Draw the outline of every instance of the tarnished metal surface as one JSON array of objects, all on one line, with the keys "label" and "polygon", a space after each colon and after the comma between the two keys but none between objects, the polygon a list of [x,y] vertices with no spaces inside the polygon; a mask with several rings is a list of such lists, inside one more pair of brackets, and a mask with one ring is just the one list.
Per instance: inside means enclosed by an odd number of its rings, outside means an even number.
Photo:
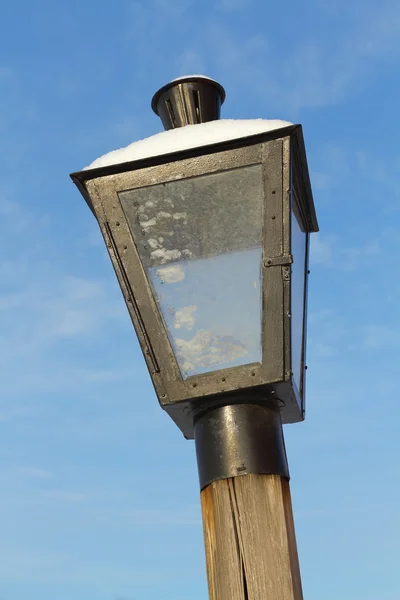
[{"label": "tarnished metal surface", "polygon": [[288,466],[287,462],[279,408],[271,404],[229,404],[215,409],[211,409],[195,419],[194,431],[200,484],[201,490],[214,481],[247,474],[272,474],[279,475],[289,478]]},{"label": "tarnished metal surface", "polygon": [[221,106],[225,98],[225,91],[222,86],[213,80],[205,77],[197,76],[190,76],[170,82],[157,91],[152,100],[152,106],[153,110],[161,119],[165,129],[167,130],[176,128],[191,124],[203,123],[219,119]]}]

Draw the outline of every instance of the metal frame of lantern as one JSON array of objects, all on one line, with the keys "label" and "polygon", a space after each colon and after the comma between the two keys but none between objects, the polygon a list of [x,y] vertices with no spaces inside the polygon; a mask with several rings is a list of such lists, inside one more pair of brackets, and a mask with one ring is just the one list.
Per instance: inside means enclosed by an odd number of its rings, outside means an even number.
[{"label": "metal frame of lantern", "polygon": [[[262,403],[272,399],[280,405],[282,423],[301,421],[304,417],[306,321],[308,254],[308,233],[318,230],[307,165],[301,125],[294,125],[282,129],[170,154],[83,171],[71,175],[98,221],[132,320],[160,403],[173,419],[187,438],[194,438],[194,416],[219,405],[249,402]],[[264,191],[262,339],[262,363],[254,363],[183,378],[169,340],[167,331],[142,264],[125,214],[118,196],[120,192],[239,168],[258,164],[262,165]],[[294,382],[292,374],[291,331],[291,265],[293,261],[291,246],[291,215],[292,203],[296,204],[296,211],[306,235],[306,252],[304,268],[303,328],[300,390]]]}]

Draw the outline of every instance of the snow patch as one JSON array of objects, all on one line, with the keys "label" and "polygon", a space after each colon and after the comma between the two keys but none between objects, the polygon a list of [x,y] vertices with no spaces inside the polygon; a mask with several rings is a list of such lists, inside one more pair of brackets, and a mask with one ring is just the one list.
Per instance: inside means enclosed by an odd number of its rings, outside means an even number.
[{"label": "snow patch", "polygon": [[[145,229],[149,228],[155,225],[156,225],[157,222],[155,218],[153,218],[147,221],[140,221],[140,225]],[[140,216],[144,216],[146,215],[142,215]]]},{"label": "snow patch", "polygon": [[166,250],[165,248],[161,248],[151,252],[150,255],[151,259],[155,260],[159,260],[160,263],[163,264],[167,263],[169,261],[180,259],[182,254],[178,249],[170,250]]},{"label": "snow patch", "polygon": [[216,80],[213,79],[207,76],[200,74],[192,74],[190,75],[182,76],[174,79],[170,82],[173,83],[188,79],[189,78],[199,78],[210,81],[216,83],[217,83]]},{"label": "snow patch", "polygon": [[183,220],[183,224],[186,225],[187,223],[187,213],[185,212],[181,212],[183,213],[177,213],[173,214],[173,219],[178,220]]},{"label": "snow patch", "polygon": [[186,126],[162,132],[139,141],[134,142],[126,147],[111,152],[100,157],[83,170],[91,169],[133,161],[213,144],[220,142],[246,137],[256,134],[276,130],[290,126],[291,122],[280,120],[267,120],[263,119],[243,120],[226,119]]},{"label": "snow patch", "polygon": [[148,241],[148,246],[149,244],[150,248],[154,250],[160,248],[160,242],[157,240],[153,238],[150,238],[146,241]]}]

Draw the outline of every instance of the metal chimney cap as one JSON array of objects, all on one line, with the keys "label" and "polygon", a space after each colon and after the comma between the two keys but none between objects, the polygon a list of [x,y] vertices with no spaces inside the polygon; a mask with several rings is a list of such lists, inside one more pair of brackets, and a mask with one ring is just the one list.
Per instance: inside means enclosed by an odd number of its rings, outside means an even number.
[{"label": "metal chimney cap", "polygon": [[159,117],[158,107],[158,103],[161,96],[162,95],[171,88],[180,85],[188,83],[203,83],[212,85],[216,88],[220,96],[220,104],[222,105],[226,97],[226,93],[224,89],[218,82],[213,79],[203,75],[190,75],[177,78],[168,83],[159,89],[154,95],[151,103],[152,109]]}]

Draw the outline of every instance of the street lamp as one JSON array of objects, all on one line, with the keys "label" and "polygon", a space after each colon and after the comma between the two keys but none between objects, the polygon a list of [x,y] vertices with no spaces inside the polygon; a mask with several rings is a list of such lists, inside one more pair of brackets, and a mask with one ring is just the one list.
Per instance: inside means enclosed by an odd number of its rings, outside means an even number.
[{"label": "street lamp", "polygon": [[[306,322],[309,234],[318,230],[306,159],[301,126],[279,121],[225,121],[218,118],[226,94],[220,85],[207,77],[195,76],[178,79],[158,90],[151,103],[167,131],[103,157],[72,177],[98,221],[142,349],[160,403],[188,439],[195,439],[201,491],[219,483],[247,475],[289,477],[281,424],[300,421],[304,419]],[[215,595],[215,567],[207,559],[211,598],[234,598],[232,590]],[[293,594],[273,597],[297,599],[292,584]],[[276,576],[268,573],[269,583]]]}]

